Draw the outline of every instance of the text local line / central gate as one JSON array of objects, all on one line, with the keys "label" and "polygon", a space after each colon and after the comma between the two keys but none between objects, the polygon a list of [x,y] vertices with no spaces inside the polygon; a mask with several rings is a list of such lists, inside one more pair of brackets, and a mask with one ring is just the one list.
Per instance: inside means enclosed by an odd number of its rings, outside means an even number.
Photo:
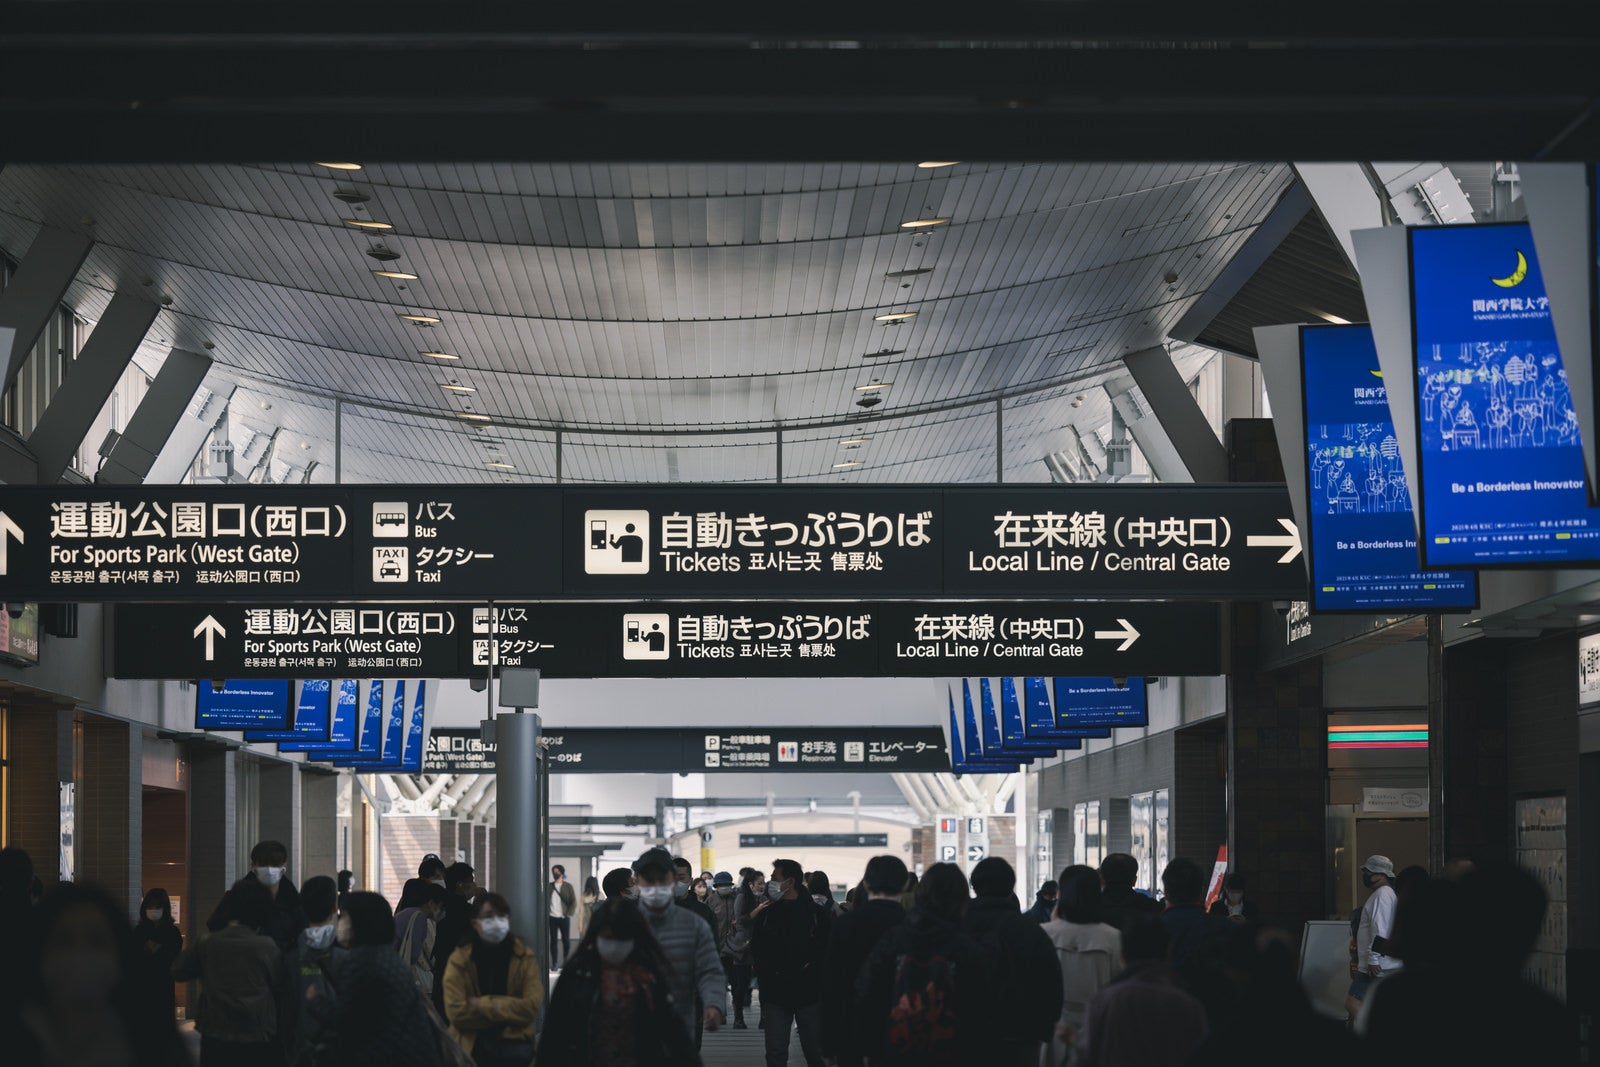
[{"label": "text local line / central gate", "polygon": [[1152,599],[1304,599],[1307,579],[1285,489],[1278,485],[741,487],[693,486],[613,488],[500,486],[387,485],[352,487],[8,487],[0,492],[0,596],[9,601],[86,601],[593,600],[649,597],[843,599],[964,597]]}]

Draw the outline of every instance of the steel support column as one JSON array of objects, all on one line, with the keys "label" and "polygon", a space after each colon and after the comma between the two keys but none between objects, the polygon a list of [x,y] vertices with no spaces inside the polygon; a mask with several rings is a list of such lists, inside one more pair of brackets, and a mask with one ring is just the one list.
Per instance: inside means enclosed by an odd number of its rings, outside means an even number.
[{"label": "steel support column", "polygon": [[545,915],[538,910],[542,883],[539,851],[541,790],[538,761],[540,717],[532,713],[501,714],[494,721],[496,741],[496,771],[494,780],[498,797],[506,801],[506,817],[498,823],[497,854],[493,859],[495,878],[510,905],[512,929],[526,944],[538,951],[545,944]]},{"label": "steel support column", "polygon": [[214,362],[210,357],[173,348],[127,425],[125,432],[117,439],[95,480],[100,483],[134,485],[142,483],[150,472],[158,456],[180,422]]},{"label": "steel support column", "polygon": [[1173,445],[1193,480],[1199,482],[1227,482],[1228,454],[1165,349],[1158,346],[1123,356],[1124,364],[1138,386],[1150,410]]},{"label": "steel support column", "polygon": [[0,338],[7,327],[15,331],[8,347],[0,346],[0,355],[5,358],[4,388],[11,386],[52,316],[59,310],[68,288],[84,262],[94,242],[87,236],[45,226],[39,230],[13,277],[0,295]]}]

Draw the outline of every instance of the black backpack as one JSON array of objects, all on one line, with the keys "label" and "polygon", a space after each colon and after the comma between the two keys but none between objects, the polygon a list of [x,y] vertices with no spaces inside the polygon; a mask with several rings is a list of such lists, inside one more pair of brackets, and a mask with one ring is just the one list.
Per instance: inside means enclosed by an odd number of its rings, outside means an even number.
[{"label": "black backpack", "polygon": [[957,1047],[956,960],[940,953],[912,951],[898,956],[891,992],[890,1009],[883,1049],[889,1061],[922,1064],[953,1064],[958,1062]]}]

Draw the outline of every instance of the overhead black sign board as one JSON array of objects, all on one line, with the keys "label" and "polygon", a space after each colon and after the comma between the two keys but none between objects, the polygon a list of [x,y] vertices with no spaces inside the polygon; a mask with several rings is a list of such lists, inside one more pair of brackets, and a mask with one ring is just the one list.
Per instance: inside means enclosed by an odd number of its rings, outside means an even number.
[{"label": "overhead black sign board", "polygon": [[116,608],[111,676],[122,678],[333,678],[387,676],[454,678],[482,676],[491,660],[499,667],[539,668],[546,677],[943,677],[953,675],[1215,675],[1221,673],[1220,611],[1214,604],[1132,602],[706,602],[626,604],[556,603],[495,604],[492,624],[487,604],[120,605]]},{"label": "overhead black sign board", "polygon": [[883,848],[888,847],[888,834],[828,833],[761,834],[739,834],[739,848],[848,848],[852,847]]},{"label": "overhead black sign board", "polygon": [[921,598],[981,595],[1028,598],[1245,599],[1303,598],[1307,587],[1300,546],[1283,486],[1229,485],[910,487],[855,486],[570,488],[398,485],[351,487],[36,487],[0,489],[0,597],[8,601],[101,601],[584,600],[670,596],[709,599]]},{"label": "overhead black sign board", "polygon": [[[655,728],[606,729],[600,728],[547,728],[541,735],[551,773],[678,773],[736,771],[784,772],[915,771],[949,770],[949,757],[941,729],[910,727],[857,728],[765,727],[734,730]],[[422,773],[494,773],[495,745],[483,742],[478,728],[435,728],[429,737]]]}]

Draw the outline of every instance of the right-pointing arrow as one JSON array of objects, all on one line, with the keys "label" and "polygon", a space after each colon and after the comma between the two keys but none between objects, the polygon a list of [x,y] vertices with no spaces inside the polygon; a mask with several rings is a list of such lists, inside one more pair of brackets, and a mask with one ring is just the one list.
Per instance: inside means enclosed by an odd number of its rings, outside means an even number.
[{"label": "right-pointing arrow", "polygon": [[195,628],[192,636],[199,638],[203,632],[205,636],[205,659],[209,662],[214,661],[214,642],[217,637],[226,637],[227,631],[215,617],[208,614]]},{"label": "right-pointing arrow", "polygon": [[1121,652],[1128,650],[1139,638],[1141,634],[1128,620],[1120,618],[1115,621],[1122,627],[1116,630],[1095,631],[1094,638],[1101,640],[1122,640],[1116,651]]},{"label": "right-pointing arrow", "polygon": [[6,576],[8,572],[8,551],[10,538],[15,537],[19,545],[26,543],[23,529],[6,513],[0,510],[0,576]]},{"label": "right-pointing arrow", "polygon": [[1248,535],[1247,540],[1247,547],[1285,548],[1286,552],[1276,561],[1281,564],[1290,563],[1299,556],[1302,550],[1302,544],[1298,528],[1292,520],[1280,518],[1279,522],[1286,532],[1285,534],[1261,535]]}]

